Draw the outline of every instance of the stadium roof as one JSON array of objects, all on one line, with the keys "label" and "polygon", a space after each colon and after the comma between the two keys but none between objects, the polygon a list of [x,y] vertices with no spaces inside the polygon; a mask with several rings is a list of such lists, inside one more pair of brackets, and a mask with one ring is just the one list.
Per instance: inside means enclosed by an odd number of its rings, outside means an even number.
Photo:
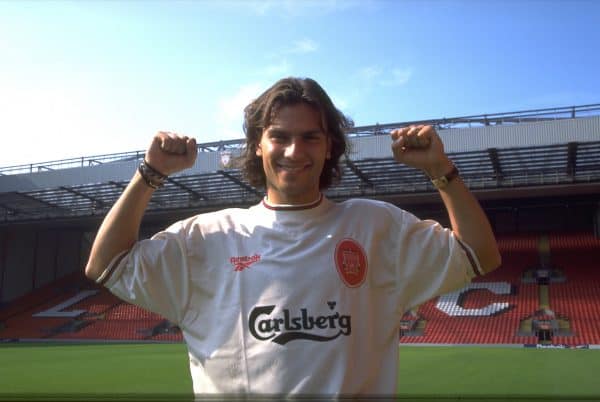
[{"label": "stadium roof", "polygon": [[[549,194],[553,191],[600,194],[600,124],[592,124],[592,141],[563,141],[546,145],[487,148],[449,153],[468,186],[481,197],[507,197],[515,194],[516,190]],[[127,179],[104,180],[97,182],[73,183],[18,190],[0,181],[0,225],[69,219],[80,219],[105,215],[127,184]],[[262,192],[248,185],[237,169],[218,168],[213,170],[177,175],[169,178],[167,184],[153,195],[147,214],[153,214],[192,210],[197,212],[231,206],[249,205],[261,199]],[[344,175],[342,181],[327,191],[328,196],[335,199],[354,197],[386,198],[395,201],[413,199],[432,199],[438,194],[421,172],[395,162],[388,153],[374,156],[358,153],[343,160]],[[440,131],[462,127],[512,125],[535,122],[574,119],[600,115],[600,105],[581,106],[413,122],[408,122],[355,128],[349,135],[354,138],[375,137],[407,124],[426,123],[435,125]],[[143,158],[143,152],[136,152],[88,157],[43,163],[0,168],[0,178],[9,179],[11,175],[34,175],[38,172],[61,169],[85,168],[126,161],[136,164]],[[198,144],[200,151],[218,155],[226,150],[240,151],[242,140]]]}]

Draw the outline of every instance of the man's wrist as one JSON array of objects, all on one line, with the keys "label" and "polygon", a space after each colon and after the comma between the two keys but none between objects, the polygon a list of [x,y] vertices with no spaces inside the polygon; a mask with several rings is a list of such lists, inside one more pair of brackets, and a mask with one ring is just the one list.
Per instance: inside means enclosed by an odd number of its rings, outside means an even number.
[{"label": "man's wrist", "polygon": [[455,167],[454,162],[445,156],[436,163],[429,166],[423,169],[424,173],[431,179],[437,178],[447,174]]},{"label": "man's wrist", "polygon": [[140,164],[138,168],[138,172],[146,184],[154,190],[158,189],[163,186],[166,181],[168,176],[163,174],[153,167],[144,159]]},{"label": "man's wrist", "polygon": [[[459,172],[456,166],[449,160],[449,164],[445,168],[445,170],[437,169],[435,173],[427,173],[432,184],[435,188],[439,190],[444,188],[452,181],[459,176]],[[441,171],[445,173],[436,173]]]}]

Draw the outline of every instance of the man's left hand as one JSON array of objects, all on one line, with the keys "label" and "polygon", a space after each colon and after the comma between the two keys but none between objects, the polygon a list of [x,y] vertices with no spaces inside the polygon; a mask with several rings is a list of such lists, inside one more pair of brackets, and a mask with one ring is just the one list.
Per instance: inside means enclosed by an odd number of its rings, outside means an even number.
[{"label": "man's left hand", "polygon": [[452,168],[452,163],[448,158],[444,151],[443,143],[433,127],[428,125],[414,125],[394,130],[390,133],[393,142],[391,147],[395,160],[406,165],[422,170],[430,177],[435,178],[447,174]]}]

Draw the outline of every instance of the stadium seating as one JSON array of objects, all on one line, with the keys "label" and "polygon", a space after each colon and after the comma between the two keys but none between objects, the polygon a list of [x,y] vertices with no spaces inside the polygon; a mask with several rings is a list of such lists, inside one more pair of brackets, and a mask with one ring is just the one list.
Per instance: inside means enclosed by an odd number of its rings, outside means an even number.
[{"label": "stadium seating", "polygon": [[[535,325],[550,332],[549,344],[560,345],[600,344],[600,240],[590,234],[578,233],[551,233],[543,237],[537,234],[504,235],[497,240],[504,260],[499,269],[483,277],[476,278],[468,288],[427,302],[407,313],[401,321],[400,344],[536,344],[542,341],[541,334],[535,332]],[[121,301],[105,289],[97,286],[78,275],[72,275],[36,291],[0,310],[0,339],[33,338],[68,340],[124,340],[178,342],[183,341],[179,329],[158,315]],[[86,312],[72,318],[56,317],[36,317],[32,315],[57,305],[83,289],[96,289],[96,293],[68,307],[67,311],[81,310]],[[559,279],[542,282],[534,274],[543,262],[545,271],[561,273]]]},{"label": "stadium seating", "polygon": [[133,305],[121,301],[105,289],[100,289],[99,293],[72,307],[76,309],[83,308],[89,312],[79,318],[86,323],[77,332],[65,332],[55,335],[56,339],[129,340],[146,340],[152,338],[154,334],[154,329],[165,319],[158,314],[152,313]]},{"label": "stadium seating", "polygon": [[74,289],[84,280],[82,275],[77,273],[66,276],[52,283],[37,289],[23,296],[6,306],[0,309],[0,321],[4,321],[10,318],[36,308],[52,299],[59,297],[68,289]]},{"label": "stadium seating", "polygon": [[[182,341],[181,333],[170,326],[160,326],[165,320],[159,315],[121,301],[104,288],[99,287],[84,279],[80,273],[62,279],[50,285],[33,292],[13,303],[0,311],[3,325],[0,329],[0,339],[53,339],[72,340],[76,339],[87,340],[139,340]],[[86,312],[74,317],[40,317],[34,315],[51,308],[72,297],[82,290],[91,288],[98,292],[70,306],[65,311],[81,310]]]},{"label": "stadium seating", "polygon": [[600,240],[589,234],[554,234],[550,236],[553,264],[564,271],[567,281],[549,287],[550,298],[552,309],[562,314],[570,319],[573,335],[569,337],[558,337],[554,342],[568,344],[598,344],[600,331]]},{"label": "stadium seating", "polygon": [[83,279],[81,274],[70,274],[58,280],[53,283],[40,288],[16,300],[11,304],[0,310],[0,319],[3,323],[4,328],[0,330],[0,339],[35,338],[51,338],[54,334],[54,329],[68,323],[71,319],[62,317],[34,317],[33,315],[42,311],[49,309],[76,294],[79,285]]},{"label": "stadium seating", "polygon": [[[474,279],[474,284],[495,283],[489,288],[508,283],[513,285],[516,293],[499,295],[485,289],[470,290],[461,294],[460,309],[450,310],[453,314],[463,314],[467,316],[451,316],[437,308],[435,304],[445,297],[425,303],[417,311],[419,319],[425,323],[422,335],[400,337],[400,343],[476,343],[536,344],[541,341],[535,333],[526,334],[523,329],[537,320],[542,326],[551,324],[570,335],[554,335],[549,343],[567,345],[600,344],[600,271],[597,266],[600,259],[600,241],[589,234],[571,234],[550,234],[544,242],[539,235],[517,235],[500,237],[498,242],[503,258],[502,267],[486,276]],[[545,285],[523,280],[528,271],[539,267],[545,253],[549,253],[550,268],[559,270],[567,279],[563,282],[551,282]],[[484,316],[469,316],[467,312],[485,308],[493,303],[509,303],[511,308],[496,315]],[[542,309],[544,285],[547,291],[549,310]]]}]

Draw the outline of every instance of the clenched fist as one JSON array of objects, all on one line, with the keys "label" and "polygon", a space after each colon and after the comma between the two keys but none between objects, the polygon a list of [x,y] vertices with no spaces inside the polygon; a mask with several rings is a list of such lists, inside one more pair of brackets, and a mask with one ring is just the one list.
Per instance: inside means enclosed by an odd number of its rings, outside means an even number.
[{"label": "clenched fist", "polygon": [[433,127],[428,125],[415,125],[393,130],[390,134],[393,142],[391,146],[395,161],[399,162],[415,168],[423,170],[429,177],[438,177],[447,173],[452,167],[452,163],[448,158],[444,151],[443,143]]},{"label": "clenched fist", "polygon": [[171,132],[159,131],[153,138],[145,156],[147,162],[155,169],[167,176],[191,167],[195,162],[197,155],[196,139],[184,136]]}]

